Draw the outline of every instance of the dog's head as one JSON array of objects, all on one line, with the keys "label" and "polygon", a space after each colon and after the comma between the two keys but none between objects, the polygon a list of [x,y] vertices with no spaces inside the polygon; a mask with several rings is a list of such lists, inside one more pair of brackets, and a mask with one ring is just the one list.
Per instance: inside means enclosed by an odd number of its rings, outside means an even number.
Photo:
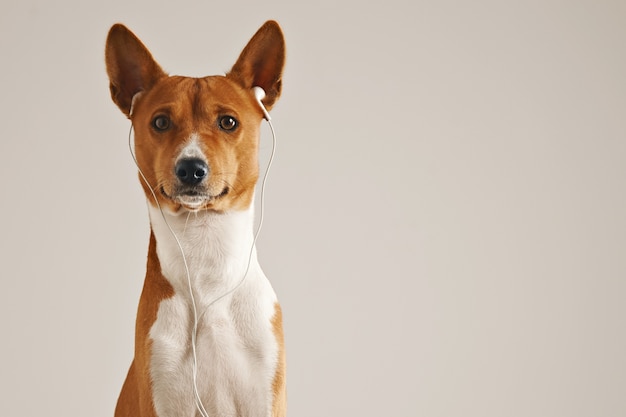
[{"label": "dog's head", "polygon": [[[251,204],[258,175],[258,148],[259,130],[263,112],[254,95],[253,86],[261,87],[266,93],[262,101],[266,109],[270,110],[280,96],[285,55],[284,39],[280,28],[276,22],[268,21],[257,32],[243,50],[230,72],[224,76],[211,76],[200,78],[173,76],[166,74],[138,38],[123,25],[115,24],[108,34],[105,57],[112,99],[132,123],[135,133],[135,151],[138,164],[157,197],[161,206],[174,213],[186,211],[211,210],[220,211],[245,209]],[[154,204],[152,194],[142,181],[148,199]]]}]

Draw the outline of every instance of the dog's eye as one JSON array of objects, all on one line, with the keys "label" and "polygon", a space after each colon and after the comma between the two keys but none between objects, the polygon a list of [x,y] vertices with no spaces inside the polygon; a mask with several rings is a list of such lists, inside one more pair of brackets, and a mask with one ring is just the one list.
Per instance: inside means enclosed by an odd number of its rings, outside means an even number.
[{"label": "dog's eye", "polygon": [[233,130],[237,127],[238,123],[236,119],[231,116],[224,116],[219,119],[219,124],[220,128],[226,131],[231,131]]},{"label": "dog's eye", "polygon": [[152,125],[155,130],[162,132],[168,130],[170,127],[171,123],[170,119],[166,116],[162,115],[159,115],[154,118],[152,122]]}]

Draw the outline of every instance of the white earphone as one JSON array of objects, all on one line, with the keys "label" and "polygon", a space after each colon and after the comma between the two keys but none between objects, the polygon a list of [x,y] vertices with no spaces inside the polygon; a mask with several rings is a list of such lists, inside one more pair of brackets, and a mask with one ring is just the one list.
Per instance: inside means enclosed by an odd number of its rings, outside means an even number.
[{"label": "white earphone", "polygon": [[268,112],[262,102],[262,101],[266,94],[265,93],[264,89],[258,86],[256,86],[252,88],[256,99],[260,106],[263,111],[265,119],[270,122],[271,118]]}]

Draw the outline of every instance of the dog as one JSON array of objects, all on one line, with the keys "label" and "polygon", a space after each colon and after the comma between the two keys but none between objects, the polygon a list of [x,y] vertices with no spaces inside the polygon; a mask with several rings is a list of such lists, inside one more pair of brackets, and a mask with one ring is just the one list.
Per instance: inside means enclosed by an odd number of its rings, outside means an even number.
[{"label": "dog", "polygon": [[[115,409],[115,417],[226,416],[253,417],[283,417],[286,413],[286,365],[281,311],[274,290],[258,264],[253,234],[253,200],[258,176],[258,151],[261,122],[280,96],[285,55],[285,42],[280,25],[269,20],[253,35],[228,74],[196,78],[167,75],[142,42],[122,24],[113,25],[106,40],[105,59],[112,100],[131,121],[134,132],[134,157],[139,169],[140,182],[147,199],[151,230],[145,278],[137,312],[134,356]],[[261,89],[266,94],[260,101],[254,94]]]}]

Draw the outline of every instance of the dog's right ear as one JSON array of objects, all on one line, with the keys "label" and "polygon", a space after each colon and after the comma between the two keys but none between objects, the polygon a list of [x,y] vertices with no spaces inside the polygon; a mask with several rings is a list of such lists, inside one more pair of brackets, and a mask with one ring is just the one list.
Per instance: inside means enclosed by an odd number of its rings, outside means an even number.
[{"label": "dog's right ear", "polygon": [[168,76],[156,62],[148,50],[136,36],[122,24],[114,24],[109,32],[106,43],[105,55],[106,67],[110,82],[110,90],[112,99],[126,116],[130,118],[133,97],[138,93],[148,91],[159,79]]}]

